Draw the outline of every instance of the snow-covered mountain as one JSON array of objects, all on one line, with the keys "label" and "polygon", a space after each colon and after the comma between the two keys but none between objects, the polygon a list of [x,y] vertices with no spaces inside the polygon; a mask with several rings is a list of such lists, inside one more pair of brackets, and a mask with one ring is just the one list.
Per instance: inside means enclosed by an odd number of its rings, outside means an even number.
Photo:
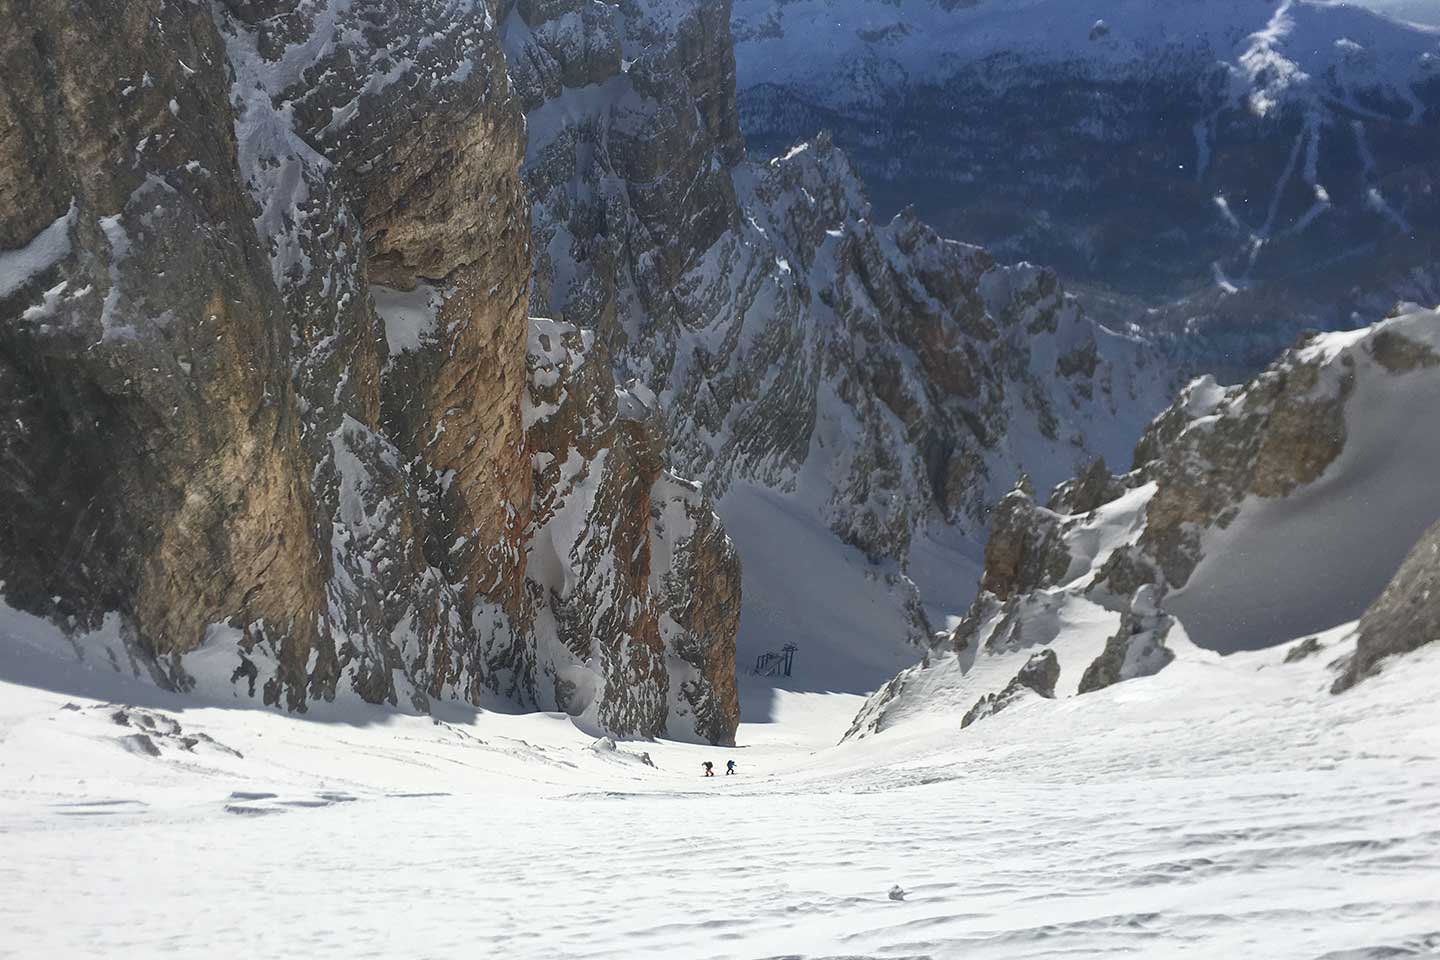
[{"label": "snow-covered mountain", "polygon": [[[1170,370],[1145,342],[1092,324],[1048,269],[1001,265],[982,249],[945,240],[910,213],[877,224],[856,172],[824,137],[764,164],[745,163],[735,104],[729,7],[695,0],[505,3],[235,2],[200,8],[163,3],[154,21],[136,5],[116,22],[145,42],[119,45],[98,15],[67,27],[58,6],[34,10],[32,37],[55,37],[50,54],[12,38],[8,57],[76,91],[66,102],[105,104],[76,123],[31,79],[8,104],[3,275],[6,484],[4,599],[32,636],[177,689],[201,687],[299,710],[342,694],[424,710],[435,700],[508,701],[569,713],[597,730],[729,740],[738,717],[733,641],[740,626],[745,659],[789,640],[806,647],[814,683],[864,689],[904,664],[936,618],[943,626],[978,560],[987,506],[1023,469],[1056,482],[1093,457],[1124,451],[1169,391]],[[710,511],[711,497],[739,533],[737,550]]]},{"label": "snow-covered mountain", "polygon": [[[13,415],[0,428],[9,470],[0,571],[10,615],[26,637],[171,687],[251,697],[296,710],[343,695],[424,710],[437,701],[506,702],[568,713],[590,730],[730,741],[739,718],[736,667],[784,643],[798,643],[809,688],[867,692],[962,619],[982,560],[991,506],[1023,472],[1044,490],[1100,457],[1118,463],[1173,389],[1171,363],[1131,329],[1096,324],[1048,268],[1002,264],[982,248],[946,239],[909,209],[880,222],[847,156],[823,135],[760,163],[747,160],[736,104],[729,8],[700,0],[401,5],[390,1],[235,2],[202,9],[162,4],[161,31],[135,10],[124,21],[145,43],[108,44],[101,18],[66,27],[58,7],[35,12],[36,36],[57,36],[43,68],[107,111],[74,123],[33,83],[6,105],[12,193],[0,263],[5,352],[0,386]],[[1277,112],[1302,94],[1273,88]],[[14,63],[39,57],[33,44],[12,49]]]},{"label": "snow-covered mountain", "polygon": [[[0,956],[440,956],[1025,958],[1117,953],[1353,959],[1435,951],[1440,630],[1440,313],[1409,305],[1371,329],[1309,336],[1247,385],[1195,380],[1172,405],[1174,362],[1135,330],[1123,298],[1092,298],[1118,320],[1100,324],[1049,270],[947,239],[912,209],[879,217],[855,168],[829,136],[807,137],[752,162],[741,137],[728,3],[721,0],[0,0],[0,128]],[[746,677],[753,656],[798,643],[793,677]],[[1301,314],[1277,297],[1268,338]],[[974,0],[943,0],[946,15],[986,9]]]},{"label": "snow-covered mountain", "polygon": [[864,706],[850,735],[873,735],[917,715],[948,712],[963,727],[1027,698],[1071,697],[1160,671],[1178,659],[1218,663],[1217,655],[1294,643],[1295,660],[1351,644],[1354,652],[1340,658],[1328,651],[1326,685],[1340,692],[1384,666],[1386,658],[1440,639],[1434,582],[1440,571],[1435,525],[1440,519],[1440,437],[1431,417],[1440,404],[1440,312],[1409,305],[1384,322],[1356,331],[1312,336],[1246,385],[1226,388],[1205,377],[1190,384],[1138,442],[1134,470],[1117,478],[1098,462],[1039,505],[1027,484],[1008,494],[996,509],[979,593],[963,623],[936,644],[923,664],[904,671]]},{"label": "snow-covered mountain", "polygon": [[1435,264],[1440,213],[1440,29],[1404,24],[1354,6],[1298,0],[976,0],[737,0],[734,10],[741,117],[751,148],[764,155],[815,129],[828,128],[852,157],[885,209],[912,202],[944,232],[987,246],[1000,256],[1046,262],[1072,278],[1123,296],[1126,312],[1172,333],[1206,328],[1206,363],[1259,368],[1304,326],[1332,329],[1357,326],[1399,298],[1440,300]]},{"label": "snow-covered mountain", "polygon": [[[921,594],[941,623],[977,562],[987,506],[1024,469],[1055,483],[1097,454],[1125,452],[1169,391],[1169,370],[1145,343],[1091,323],[1050,270],[1003,266],[982,249],[944,239],[909,212],[878,223],[858,175],[827,137],[800,144],[767,162],[743,162],[725,5],[697,0],[628,0],[618,4],[560,3],[508,6],[500,26],[516,91],[525,104],[529,135],[523,174],[534,202],[535,302],[545,312],[591,330],[621,380],[636,378],[654,392],[667,418],[676,468],[705,482],[738,543],[745,571],[741,661],[788,640],[807,648],[817,684],[888,675],[895,666],[894,640],[928,636]],[[857,674],[849,660],[874,654],[880,666]]]}]

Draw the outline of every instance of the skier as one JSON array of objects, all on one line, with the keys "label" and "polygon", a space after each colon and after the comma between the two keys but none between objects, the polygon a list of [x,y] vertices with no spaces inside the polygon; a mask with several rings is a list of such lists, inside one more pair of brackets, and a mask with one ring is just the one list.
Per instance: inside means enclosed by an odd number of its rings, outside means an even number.
[{"label": "skier", "polygon": [[702,763],[704,770],[704,777],[713,777],[714,775],[712,762],[706,761]]},{"label": "skier", "polygon": [[734,760],[729,760],[726,764],[726,776],[733,775],[735,772],[736,764]]}]

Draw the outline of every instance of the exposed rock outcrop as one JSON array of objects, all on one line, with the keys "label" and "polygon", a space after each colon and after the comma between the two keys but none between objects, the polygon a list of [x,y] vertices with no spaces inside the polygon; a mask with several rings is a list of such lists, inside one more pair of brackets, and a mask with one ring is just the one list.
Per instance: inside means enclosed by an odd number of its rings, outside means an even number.
[{"label": "exposed rock outcrop", "polygon": [[1064,543],[1059,514],[1035,505],[1027,479],[997,504],[991,516],[990,535],[985,547],[985,565],[980,588],[1003,601],[1016,594],[1032,591],[1058,581],[1070,566],[1071,557]]},{"label": "exposed rock outcrop", "polygon": [[1247,495],[1277,500],[1316,480],[1343,450],[1347,436],[1343,410],[1352,388],[1352,377],[1344,364],[1329,366],[1313,362],[1280,361],[1233,396],[1219,396],[1212,407],[1195,391],[1179,402],[1190,423],[1205,420],[1203,428],[1184,427],[1171,443],[1142,440],[1144,447],[1159,446],[1164,452],[1141,467],[1158,484],[1139,545],[1158,561],[1170,585],[1184,587],[1198,559],[1198,530],[1229,525]]},{"label": "exposed rock outcrop", "polygon": [[245,645],[266,647],[274,666],[262,689],[265,700],[302,708],[308,695],[333,691],[335,658],[316,619],[325,607],[324,574],[314,560],[318,507],[308,481],[297,397],[289,370],[291,346],[267,257],[259,250],[230,125],[209,118],[230,116],[225,46],[205,6],[138,0],[100,9],[53,3],[0,6],[0,15],[13,26],[0,41],[7,95],[0,99],[0,181],[16,187],[0,200],[0,402],[8,413],[0,430],[5,465],[0,566],[7,601],[79,630],[96,629],[108,611],[124,612],[126,643],[145,651],[157,676],[178,687],[190,683],[179,657],[203,643],[209,625],[231,617],[244,625]]},{"label": "exposed rock outcrop", "polygon": [[1058,486],[1047,503],[1047,509],[1060,514],[1075,515],[1088,514],[1124,495],[1128,488],[1123,480],[1111,474],[1103,457],[1095,459],[1074,478]]},{"label": "exposed rock outcrop", "polygon": [[[1440,501],[1422,478],[1440,459],[1440,442],[1414,419],[1440,391],[1435,373],[1440,325],[1435,312],[1404,303],[1380,324],[1352,333],[1308,336],[1248,384],[1223,389],[1207,377],[1191,384],[1137,443],[1135,479],[1154,486],[1138,535],[1112,552],[1089,587],[1098,596],[1126,597],[1147,582],[1158,587],[1157,601],[1190,622],[1191,637],[1200,642],[1226,649],[1215,612],[1236,601],[1214,593],[1217,588],[1248,593],[1243,579],[1225,571],[1247,569],[1257,585],[1286,576],[1303,582],[1267,598],[1270,608],[1299,604],[1331,612],[1315,623],[1292,617],[1299,630],[1265,637],[1252,627],[1244,646],[1280,643],[1359,615],[1370,600],[1383,573],[1440,512]],[[1354,507],[1357,497],[1372,497],[1386,509],[1372,514]],[[1292,503],[1303,503],[1316,519],[1308,521]],[[1275,615],[1246,606],[1245,616]],[[1336,540],[1327,543],[1318,532],[1329,529]]]},{"label": "exposed rock outcrop", "polygon": [[[525,387],[527,237],[523,188],[517,176],[525,137],[494,32],[463,9],[375,0],[360,5],[234,2],[215,17],[227,46],[239,165],[256,214],[254,227],[284,303],[296,384],[330,567],[326,611],[336,629],[339,664],[365,698],[424,706],[428,697],[459,697],[475,703],[485,689],[516,695],[501,678],[508,661],[495,648],[527,644],[530,615],[523,592],[525,527],[532,484],[519,408]],[[501,609],[506,626],[496,638],[493,618],[476,613]]]},{"label": "exposed rock outcrop", "polygon": [[1355,653],[1343,667],[1332,688],[1333,692],[1340,693],[1381,669],[1388,659],[1440,640],[1440,523],[1436,524],[1415,546],[1387,588],[1361,619]]},{"label": "exposed rock outcrop", "polygon": [[1128,609],[1123,612],[1119,629],[1107,642],[1103,653],[1086,668],[1076,692],[1082,694],[1095,691],[1122,681],[1151,675],[1162,669],[1174,659],[1174,655],[1165,645],[1166,638],[1174,622],[1173,618],[1157,609],[1155,605],[1155,586],[1147,585],[1139,588]]},{"label": "exposed rock outcrop", "polygon": [[[388,0],[228,0],[209,6],[127,0],[103,12],[44,2],[0,14],[29,28],[0,38],[7,92],[0,103],[0,393],[6,408],[0,573],[6,602],[59,624],[75,642],[104,645],[112,661],[176,688],[226,686],[297,711],[341,695],[424,710],[435,697],[477,703],[490,694],[576,714],[614,734],[688,736],[728,743],[739,716],[732,673],[740,575],[734,552],[701,490],[666,473],[664,425],[642,392],[616,393],[608,365],[552,371],[550,346],[527,349],[531,202],[519,175],[527,138],[494,23],[481,7]],[[567,326],[562,351],[579,368],[578,331]],[[707,124],[723,139],[724,103]]]},{"label": "exposed rock outcrop", "polygon": [[[1206,542],[1223,543],[1221,537],[1248,509],[1253,512],[1321,489],[1321,479],[1387,496],[1386,487],[1402,483],[1404,478],[1387,478],[1353,448],[1372,450],[1379,434],[1412,427],[1407,411],[1435,391],[1437,313],[1406,303],[1380,324],[1351,334],[1309,335],[1248,384],[1223,388],[1207,377],[1191,383],[1138,441],[1133,472],[1123,483],[1133,488],[1153,484],[1139,534],[1111,551],[1087,589],[1123,598],[1152,582],[1163,605],[1165,594],[1185,589],[1207,554]],[[1399,526],[1421,531],[1432,514],[1440,514],[1440,502],[1423,494],[1428,487],[1419,479],[1396,492],[1420,508],[1414,516],[1400,502],[1389,506]],[[1422,430],[1405,451],[1386,452],[1392,459],[1433,458],[1434,441]],[[1347,579],[1343,555],[1326,565],[1336,586]],[[1416,534],[1397,533],[1407,543]]]},{"label": "exposed rock outcrop", "polygon": [[536,500],[528,549],[527,588],[538,614],[535,672],[539,701],[576,716],[590,715],[603,730],[700,735],[714,743],[732,743],[738,714],[733,642],[740,614],[740,562],[698,486],[665,471],[663,432],[654,396],[641,384],[617,391],[607,366],[586,355],[589,333],[551,320],[532,320],[531,373],[526,418],[535,471]]},{"label": "exposed rock outcrop", "polygon": [[1054,699],[1054,689],[1060,673],[1058,660],[1053,650],[1046,650],[1032,656],[1007,686],[997,693],[990,693],[981,698],[963,717],[960,726],[964,730],[977,720],[996,714],[1025,696],[1027,691],[1048,699]]}]

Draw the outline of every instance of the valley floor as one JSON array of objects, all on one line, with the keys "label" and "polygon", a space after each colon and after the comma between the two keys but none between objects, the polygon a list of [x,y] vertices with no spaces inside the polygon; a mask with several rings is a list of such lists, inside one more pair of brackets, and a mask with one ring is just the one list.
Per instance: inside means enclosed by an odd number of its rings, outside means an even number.
[{"label": "valley floor", "polygon": [[[777,692],[763,724],[743,724],[736,750],[670,743],[625,743],[606,751],[562,717],[452,712],[440,721],[353,709],[310,720],[190,701],[67,664],[43,687],[13,683],[18,667],[0,663],[0,957],[493,957],[497,958],[1084,957],[1105,955],[1292,958],[1434,955],[1440,943],[1440,649],[1423,650],[1341,698],[1324,693],[1331,650],[1290,666],[1280,650],[1176,663],[1158,675],[1066,701],[1027,701],[960,733],[957,718],[930,717],[853,744],[835,745],[861,701],[857,696]],[[738,777],[700,778],[703,759],[738,762]]]}]

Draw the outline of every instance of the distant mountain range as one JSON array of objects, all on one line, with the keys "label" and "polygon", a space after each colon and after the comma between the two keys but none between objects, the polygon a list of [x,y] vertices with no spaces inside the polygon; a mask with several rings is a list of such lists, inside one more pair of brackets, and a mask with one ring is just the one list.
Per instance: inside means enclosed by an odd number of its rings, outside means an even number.
[{"label": "distant mountain range", "polygon": [[751,150],[763,156],[821,127],[830,130],[866,178],[881,213],[912,203],[945,233],[985,245],[1004,258],[1043,261],[1088,290],[1107,319],[1176,332],[1212,328],[1203,365],[1253,373],[1302,328],[1358,326],[1399,299],[1440,301],[1440,29],[1400,23],[1359,7],[1308,2],[1235,0],[1022,0],[1018,2],[931,0],[737,0],[735,24],[740,111]]}]

